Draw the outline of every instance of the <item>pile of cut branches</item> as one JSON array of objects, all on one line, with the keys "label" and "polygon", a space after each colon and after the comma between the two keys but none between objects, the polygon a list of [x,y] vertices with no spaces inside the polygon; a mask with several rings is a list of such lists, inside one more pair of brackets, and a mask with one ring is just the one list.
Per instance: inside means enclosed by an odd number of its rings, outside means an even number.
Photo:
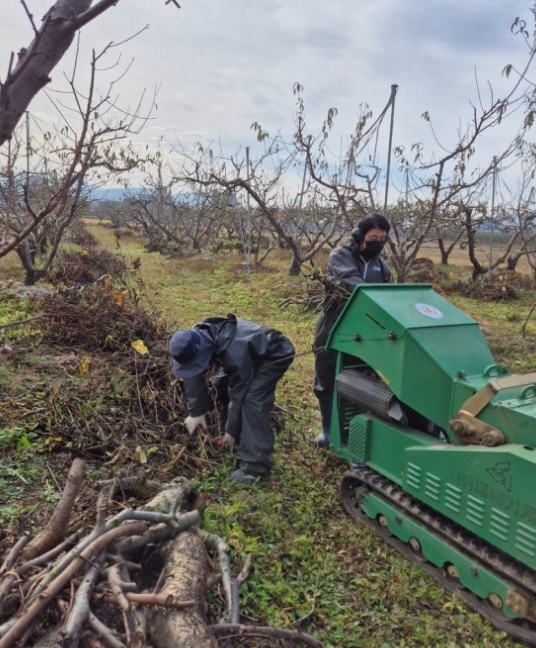
[{"label": "pile of cut branches", "polygon": [[[30,644],[38,648],[62,647],[113,648],[171,647],[216,648],[220,646],[260,645],[254,642],[269,640],[271,646],[305,645],[318,648],[322,645],[310,635],[292,631],[240,624],[239,588],[251,572],[251,560],[246,556],[237,576],[233,575],[234,562],[229,547],[224,540],[200,529],[204,500],[196,495],[188,480],[180,477],[167,484],[148,482],[144,485],[156,494],[138,508],[125,507],[116,500],[139,485],[139,479],[111,480],[95,484],[95,524],[89,532],[86,525],[70,529],[69,522],[72,509],[83,482],[85,461],[74,459],[61,499],[45,528],[34,539],[24,534],[7,552],[0,567],[0,648],[21,647]],[[219,591],[222,604],[220,613],[207,604],[207,593],[210,589]]]},{"label": "pile of cut branches", "polygon": [[[167,331],[159,314],[137,305],[130,292],[121,290],[105,281],[74,290],[66,289],[47,293],[36,301],[34,309],[38,314],[32,336],[11,342],[9,353],[5,355],[6,371],[12,371],[13,379],[5,382],[6,419],[14,426],[29,427],[46,442],[49,450],[55,446],[72,449],[89,459],[124,461],[154,454],[160,457],[160,463],[167,463],[177,450],[169,451],[166,445],[186,446],[182,456],[195,455],[194,440],[188,437],[180,422],[187,416],[182,386],[171,377],[167,353]],[[21,385],[17,379],[23,369],[26,383]]]},{"label": "pile of cut branches", "polygon": [[137,307],[127,289],[122,290],[110,282],[105,281],[82,287],[58,290],[45,297],[40,305],[44,318],[42,326],[43,342],[50,345],[63,348],[75,348],[82,351],[101,351],[107,353],[124,353],[134,339],[143,339],[146,344],[159,340],[165,331],[163,322],[157,313]]},{"label": "pile of cut branches", "polygon": [[89,239],[83,237],[92,236],[86,231],[77,240],[82,239],[85,243],[81,249],[63,250],[56,256],[53,269],[48,275],[49,281],[56,287],[63,286],[74,287],[94,283],[104,278],[119,279],[126,276],[128,270],[126,260],[122,257],[112,253]]}]

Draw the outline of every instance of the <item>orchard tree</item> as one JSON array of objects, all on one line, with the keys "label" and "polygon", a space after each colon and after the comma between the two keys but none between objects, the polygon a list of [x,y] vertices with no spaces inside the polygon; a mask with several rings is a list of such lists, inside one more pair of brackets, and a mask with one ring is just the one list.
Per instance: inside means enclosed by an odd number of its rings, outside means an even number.
[{"label": "orchard tree", "polygon": [[[18,123],[27,110],[34,96],[51,81],[50,74],[71,46],[77,32],[86,25],[117,4],[120,0],[57,0],[46,13],[38,27],[35,22],[34,17],[29,11],[25,0],[21,0],[21,4],[25,11],[33,29],[34,37],[30,45],[21,48],[16,56],[12,52],[5,80],[0,81],[0,147],[11,137]],[[179,7],[177,0],[167,0],[166,4],[170,2]]]},{"label": "orchard tree", "polygon": [[[505,119],[512,117],[517,107],[526,97],[526,93],[516,83],[507,96],[496,100],[490,89],[489,102],[485,106],[482,97],[478,107],[473,106],[471,119],[449,148],[441,142],[437,142],[440,149],[447,152],[438,159],[433,155],[426,157],[424,147],[420,144],[412,145],[409,155],[402,147],[396,147],[394,151],[402,169],[412,178],[412,186],[409,192],[412,204],[419,205],[418,215],[409,221],[403,218],[404,236],[400,236],[398,230],[401,224],[394,221],[394,235],[390,239],[390,258],[399,282],[404,283],[410,269],[424,242],[431,239],[445,215],[460,210],[465,233],[469,235],[473,231],[474,201],[473,197],[481,193],[498,166],[510,160],[517,154],[527,126],[522,124],[519,135],[515,137],[496,155],[481,166],[473,164],[474,156],[485,134],[490,130],[499,128]],[[429,122],[433,131],[430,115],[426,113],[422,116]],[[405,244],[398,244],[403,237]]]},{"label": "orchard tree", "polygon": [[534,185],[534,179],[536,171],[536,149],[532,143],[524,143],[522,150],[523,158],[516,191],[512,193],[510,204],[503,207],[494,215],[494,221],[499,228],[511,232],[510,240],[514,239],[515,245],[509,246],[505,261],[508,270],[515,271],[520,259],[524,257],[527,261],[531,269],[532,276],[536,281],[536,189]]},{"label": "orchard tree", "polygon": [[426,243],[435,242],[438,246],[441,264],[448,265],[450,255],[456,247],[467,248],[465,207],[471,204],[471,214],[476,207],[476,212],[482,217],[471,221],[473,226],[480,225],[486,216],[486,203],[477,199],[480,194],[480,186],[477,191],[468,192],[456,200],[436,208],[436,216],[430,224],[429,218],[431,207],[429,201],[420,199],[415,195],[411,201],[407,198],[401,199],[394,205],[390,206],[388,212],[391,229],[389,244],[390,250],[390,263],[398,270],[400,283],[404,282],[411,274],[411,269],[422,253],[422,246]]},{"label": "orchard tree", "polygon": [[380,170],[373,153],[369,152],[369,145],[375,138],[391,103],[392,96],[377,119],[370,125],[373,113],[367,104],[361,105],[359,115],[353,131],[347,135],[346,147],[337,158],[329,152],[330,138],[339,111],[335,108],[330,108],[318,134],[314,136],[308,133],[305,104],[302,85],[297,82],[294,86],[294,93],[297,99],[297,109],[294,117],[295,129],[293,144],[298,156],[305,159],[304,183],[302,191],[314,196],[314,204],[332,206],[334,231],[328,233],[328,238],[342,228],[347,231],[354,228],[356,221],[371,211],[378,211]]},{"label": "orchard tree", "polygon": [[[327,245],[331,245],[363,215],[376,207],[376,191],[380,170],[369,160],[360,161],[373,130],[379,128],[377,122],[371,131],[367,126],[372,114],[367,105],[363,107],[354,131],[350,136],[346,153],[339,159],[333,158],[327,147],[337,114],[336,108],[329,109],[318,133],[314,135],[308,131],[301,85],[296,83],[293,90],[297,99],[297,109],[294,116],[295,130],[292,141],[288,142],[279,134],[273,137],[256,122],[252,126],[258,141],[264,148],[254,160],[241,150],[235,155],[227,156],[200,145],[193,155],[180,150],[181,166],[173,173],[176,179],[196,186],[218,187],[241,197],[255,208],[255,223],[264,222],[280,245],[291,252],[289,275],[298,275],[304,263],[312,259]],[[288,187],[290,177],[298,187],[291,192]],[[312,217],[308,223],[303,217],[307,215]]]},{"label": "orchard tree", "polygon": [[[536,34],[530,35],[526,22],[517,17],[512,26],[512,32],[523,39],[528,51],[527,62],[521,71],[508,64],[503,71],[512,82],[505,96],[497,98],[489,84],[487,99],[477,85],[478,101],[472,107],[470,118],[449,145],[438,140],[431,115],[426,111],[422,116],[430,125],[431,132],[438,149],[445,153],[440,157],[428,154],[421,143],[414,143],[408,152],[402,147],[395,147],[394,154],[407,180],[409,203],[414,207],[418,206],[417,213],[410,218],[395,219],[390,243],[390,261],[396,272],[398,281],[405,282],[409,271],[424,242],[441,232],[454,218],[460,227],[473,268],[474,279],[488,270],[478,257],[476,235],[482,216],[483,192],[497,168],[512,161],[520,151],[523,140],[534,120],[536,101],[534,86],[527,77],[536,52]],[[499,129],[505,121],[516,119],[523,106],[525,110],[517,135],[488,161],[478,165],[474,163],[475,155],[486,135]],[[492,265],[503,263],[505,259],[492,261]],[[536,13],[533,7],[533,18]]]},{"label": "orchard tree", "polygon": [[[192,191],[211,191],[218,190],[234,196],[244,209],[238,213],[245,220],[239,224],[238,231],[246,249],[251,249],[250,245],[253,229],[257,229],[257,236],[264,228],[264,223],[269,223],[274,236],[286,242],[288,237],[283,224],[279,217],[280,183],[286,169],[292,163],[288,155],[285,160],[281,160],[278,142],[271,142],[260,157],[255,160],[250,160],[248,152],[240,152],[228,157],[221,150],[217,155],[210,148],[206,149],[200,144],[191,155],[183,150],[176,150],[180,155],[179,167],[171,167],[171,173],[177,185],[190,184]],[[247,208],[250,203],[252,208]]]},{"label": "orchard tree", "polygon": [[25,270],[25,283],[32,284],[44,277],[50,268],[60,243],[71,225],[79,217],[88,201],[88,184],[90,180],[98,184],[113,175],[119,175],[142,165],[150,158],[141,158],[126,139],[127,135],[137,132],[144,126],[154,104],[154,97],[146,115],[142,114],[142,99],[136,108],[119,112],[116,99],[110,98],[116,82],[111,83],[107,92],[101,95],[96,88],[96,69],[108,50],[108,46],[99,54],[93,54],[89,86],[83,94],[75,87],[76,68],[70,82],[73,102],[71,106],[56,104],[63,120],[61,127],[45,134],[44,141],[33,154],[40,159],[34,174],[16,172],[17,158],[21,150],[18,137],[16,147],[9,143],[7,160],[4,166],[4,188],[0,249],[0,257],[15,249]]},{"label": "orchard tree", "polygon": [[453,203],[440,210],[438,221],[435,226],[433,236],[437,244],[440,255],[440,263],[445,266],[449,265],[449,259],[451,254],[455,249],[463,244],[464,238],[464,229],[462,226],[462,211],[459,203]]},{"label": "orchard tree", "polygon": [[213,244],[224,221],[220,216],[223,206],[224,199],[221,195],[199,192],[195,194],[174,193],[169,185],[150,185],[145,187],[129,200],[124,218],[125,223],[129,226],[133,224],[148,240],[147,248],[151,251],[165,253],[184,254],[191,250],[199,252]]}]

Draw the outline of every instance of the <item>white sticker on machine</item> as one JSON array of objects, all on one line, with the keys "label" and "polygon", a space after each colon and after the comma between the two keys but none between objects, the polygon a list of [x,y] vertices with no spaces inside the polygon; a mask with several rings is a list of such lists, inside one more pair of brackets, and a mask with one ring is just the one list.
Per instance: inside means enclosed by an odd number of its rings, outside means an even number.
[{"label": "white sticker on machine", "polygon": [[428,304],[422,303],[416,303],[415,307],[417,311],[426,316],[435,319],[439,319],[443,318],[443,313],[436,308]]}]

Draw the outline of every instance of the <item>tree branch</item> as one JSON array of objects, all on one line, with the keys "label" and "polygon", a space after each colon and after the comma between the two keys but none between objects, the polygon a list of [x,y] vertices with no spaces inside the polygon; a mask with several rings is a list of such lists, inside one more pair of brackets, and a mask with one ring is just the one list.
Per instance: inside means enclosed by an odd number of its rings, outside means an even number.
[{"label": "tree branch", "polygon": [[32,100],[51,80],[50,74],[69,49],[77,31],[117,4],[120,0],[101,0],[92,6],[92,0],[57,0],[46,14],[39,30],[35,31],[35,26],[29,14],[35,33],[35,37],[28,47],[20,50],[18,64],[12,70],[12,55],[5,82],[0,84],[0,146],[10,139],[16,126]]}]

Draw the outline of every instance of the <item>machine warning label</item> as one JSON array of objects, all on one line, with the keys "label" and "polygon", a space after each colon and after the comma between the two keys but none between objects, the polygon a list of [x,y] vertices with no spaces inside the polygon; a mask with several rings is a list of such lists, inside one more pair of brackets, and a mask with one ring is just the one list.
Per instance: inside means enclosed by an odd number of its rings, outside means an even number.
[{"label": "machine warning label", "polygon": [[[471,494],[472,506],[479,500],[484,510],[487,503],[509,515],[513,516],[532,526],[536,526],[536,507],[513,496],[508,492],[504,492],[500,487],[490,484],[483,480],[463,471],[459,471],[457,477],[458,484],[462,489]],[[499,480],[500,485],[511,489],[511,481]],[[497,464],[500,468],[499,473],[504,477],[504,468],[501,464]],[[490,474],[492,470],[487,470]]]},{"label": "machine warning label", "polygon": [[439,319],[443,318],[443,313],[438,309],[428,304],[422,303],[416,303],[415,307],[417,311],[426,316],[435,319]]}]

